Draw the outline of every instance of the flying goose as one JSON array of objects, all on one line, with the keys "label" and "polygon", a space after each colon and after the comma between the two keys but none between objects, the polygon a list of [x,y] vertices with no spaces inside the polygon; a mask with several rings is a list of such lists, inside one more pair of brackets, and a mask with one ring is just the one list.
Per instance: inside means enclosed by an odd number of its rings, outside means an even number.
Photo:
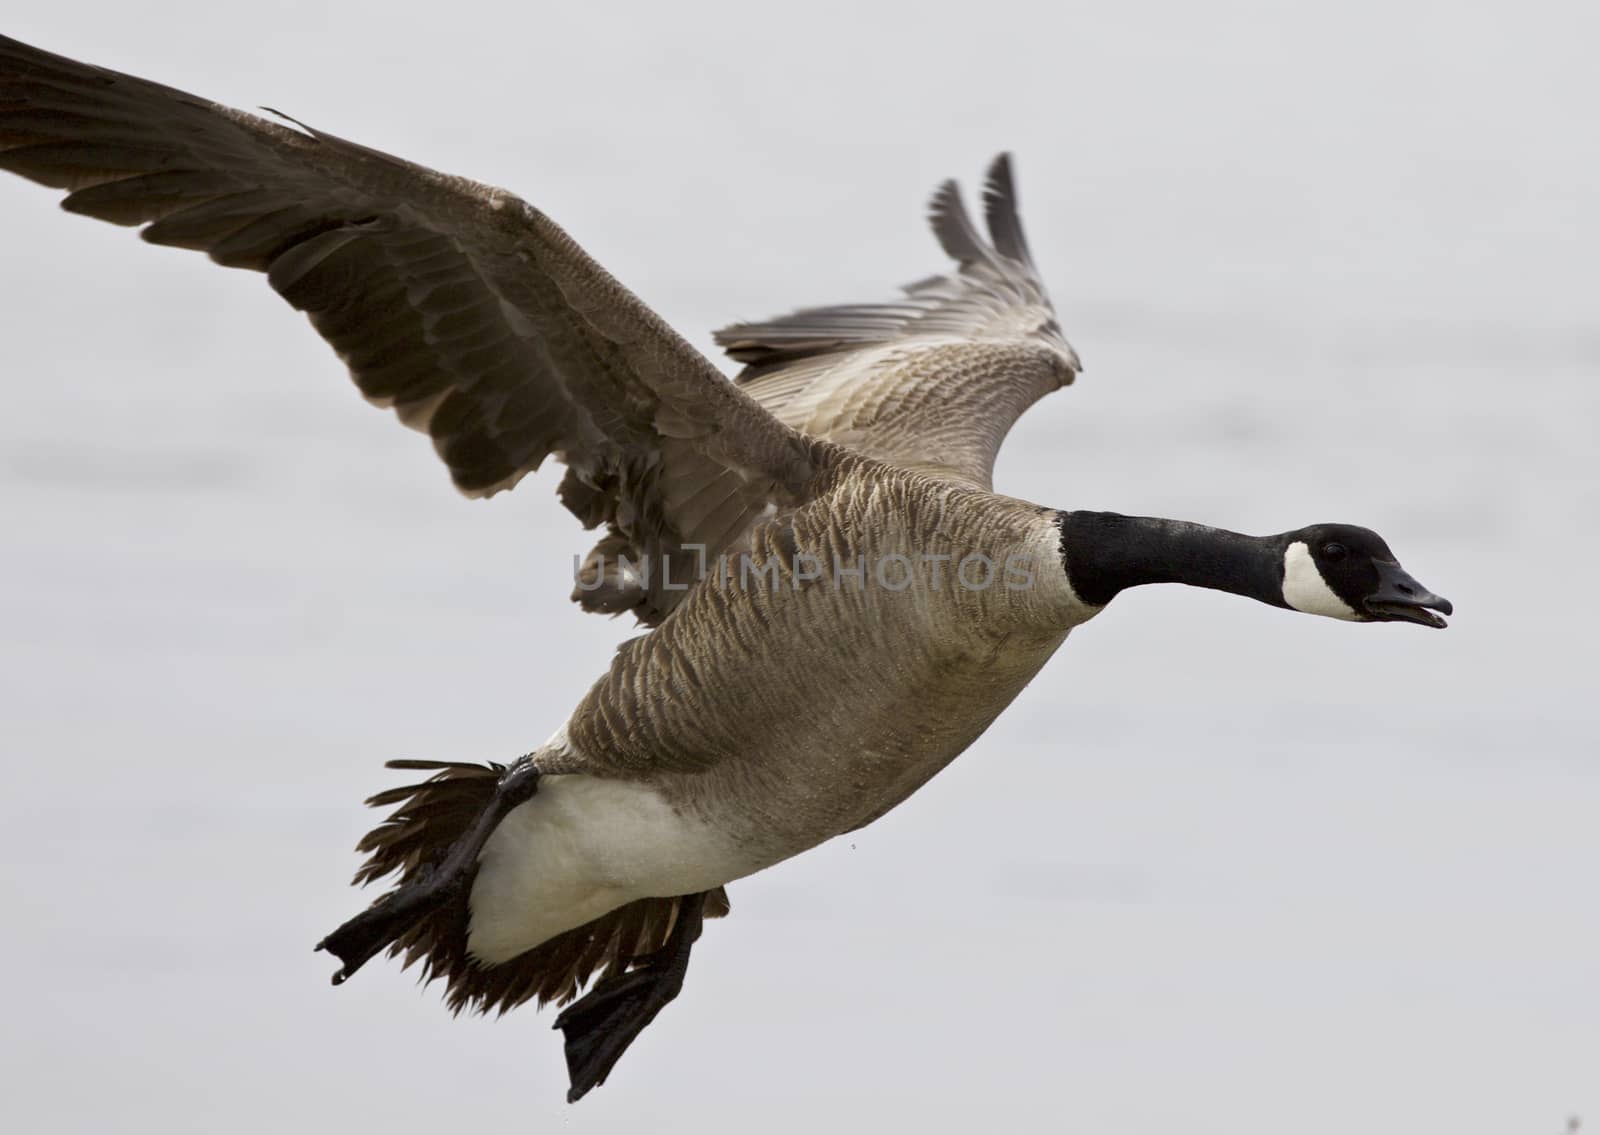
[{"label": "flying goose", "polygon": [[1354,622],[1408,622],[1441,628],[1452,606],[1411,579],[1382,539],[1368,529],[1327,523],[1259,538],[1174,520],[1044,507],[993,493],[990,476],[1000,442],[1023,410],[1079,372],[1023,238],[1009,160],[996,159],[983,192],[984,236],[949,181],[932,198],[931,227],[955,266],[884,303],[826,307],[724,329],[717,340],[744,369],[732,384],[536,209],[502,190],[435,172],[298,123],[280,124],[0,37],[0,166],[67,193],[65,209],[142,229],[144,240],[203,251],[222,265],[257,270],[338,352],[363,395],[430,439],[463,494],[482,498],[510,488],[552,454],[566,466],[560,498],[601,540],[578,571],[573,597],[589,611],[632,614],[650,631],[628,641],[552,739],[507,765],[391,761],[428,776],[370,799],[393,812],[360,842],[359,884],[397,875],[397,886],[318,943],[341,960],[337,984],[385,949],[446,983],[449,1007],[504,1011],[527,1001],[560,1002],[573,1101],[604,1080],[630,1042],[680,990],[703,920],[729,913],[724,886],[881,817],[973,743],[1077,627],[1130,587],[1167,581],[1227,591],[1282,608]]}]

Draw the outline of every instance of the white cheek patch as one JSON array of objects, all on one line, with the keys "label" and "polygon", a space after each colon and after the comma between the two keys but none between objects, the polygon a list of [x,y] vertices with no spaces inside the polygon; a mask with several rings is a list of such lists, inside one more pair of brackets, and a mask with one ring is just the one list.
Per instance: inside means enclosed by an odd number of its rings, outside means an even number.
[{"label": "white cheek patch", "polygon": [[1283,600],[1292,608],[1300,612],[1358,622],[1360,616],[1331,589],[1321,575],[1306,543],[1298,541],[1289,545],[1284,560]]}]

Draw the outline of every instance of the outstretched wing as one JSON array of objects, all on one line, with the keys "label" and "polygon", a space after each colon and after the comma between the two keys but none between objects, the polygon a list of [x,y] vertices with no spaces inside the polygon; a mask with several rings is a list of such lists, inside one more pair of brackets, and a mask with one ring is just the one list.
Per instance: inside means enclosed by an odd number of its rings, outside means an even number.
[{"label": "outstretched wing", "polygon": [[734,324],[716,333],[717,343],[746,367],[736,380],[767,409],[795,428],[892,463],[989,489],[997,449],[1018,417],[1041,396],[1070,382],[1082,367],[1064,337],[1023,237],[1009,156],[1002,153],[991,165],[983,194],[988,241],[975,228],[954,181],[943,183],[931,201],[929,220],[943,248],[957,263],[957,271],[909,285],[898,302],[812,308],[767,322]]},{"label": "outstretched wing", "polygon": [[[569,466],[560,496],[586,526],[609,525],[603,546],[629,549],[636,560],[694,562],[685,544],[725,547],[768,507],[802,500],[824,452],[739,391],[543,214],[504,191],[435,172],[309,128],[296,130],[153,83],[73,61],[0,36],[0,167],[68,192],[64,208],[119,224],[141,225],[147,241],[204,251],[220,264],[265,272],[271,286],[309,319],[344,360],[363,395],[431,437],[460,491],[484,497],[512,486],[553,453]],[[667,572],[618,574],[614,557],[596,588],[574,592],[584,606],[659,621],[683,592],[662,587]]]}]

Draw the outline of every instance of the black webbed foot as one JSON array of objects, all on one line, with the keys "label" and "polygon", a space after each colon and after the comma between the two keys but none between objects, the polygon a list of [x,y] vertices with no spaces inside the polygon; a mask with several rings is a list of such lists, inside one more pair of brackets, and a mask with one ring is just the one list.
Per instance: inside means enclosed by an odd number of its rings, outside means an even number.
[{"label": "black webbed foot", "polygon": [[562,1012],[553,1026],[563,1031],[570,1081],[568,1103],[575,1102],[604,1082],[619,1059],[637,1037],[681,991],[692,947],[701,934],[705,897],[704,893],[682,898],[676,922],[662,949],[636,961],[628,972],[607,977]]},{"label": "black webbed foot", "polygon": [[425,870],[420,877],[383,896],[369,908],[350,919],[317,943],[315,950],[331,952],[344,964],[331,978],[334,985],[342,984],[369,960],[402,936],[408,928],[449,900],[466,879],[441,878],[438,874]]}]

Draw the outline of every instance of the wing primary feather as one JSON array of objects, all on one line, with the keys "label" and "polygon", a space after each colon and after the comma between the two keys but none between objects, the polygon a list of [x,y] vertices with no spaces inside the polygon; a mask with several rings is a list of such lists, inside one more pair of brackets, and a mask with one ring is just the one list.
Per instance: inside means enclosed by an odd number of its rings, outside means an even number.
[{"label": "wing primary feather", "polygon": [[275,108],[263,105],[258,108],[263,111],[279,118],[297,127],[309,137],[318,137],[318,132],[303,122]]},{"label": "wing primary feather", "polygon": [[1003,152],[994,159],[987,173],[983,195],[986,222],[993,246],[1001,255],[1030,266],[1032,261],[1021,225],[1010,154]]},{"label": "wing primary feather", "polygon": [[928,208],[929,222],[945,253],[962,265],[976,264],[990,259],[990,255],[966,208],[957,182],[952,179],[942,183],[933,195]]}]

